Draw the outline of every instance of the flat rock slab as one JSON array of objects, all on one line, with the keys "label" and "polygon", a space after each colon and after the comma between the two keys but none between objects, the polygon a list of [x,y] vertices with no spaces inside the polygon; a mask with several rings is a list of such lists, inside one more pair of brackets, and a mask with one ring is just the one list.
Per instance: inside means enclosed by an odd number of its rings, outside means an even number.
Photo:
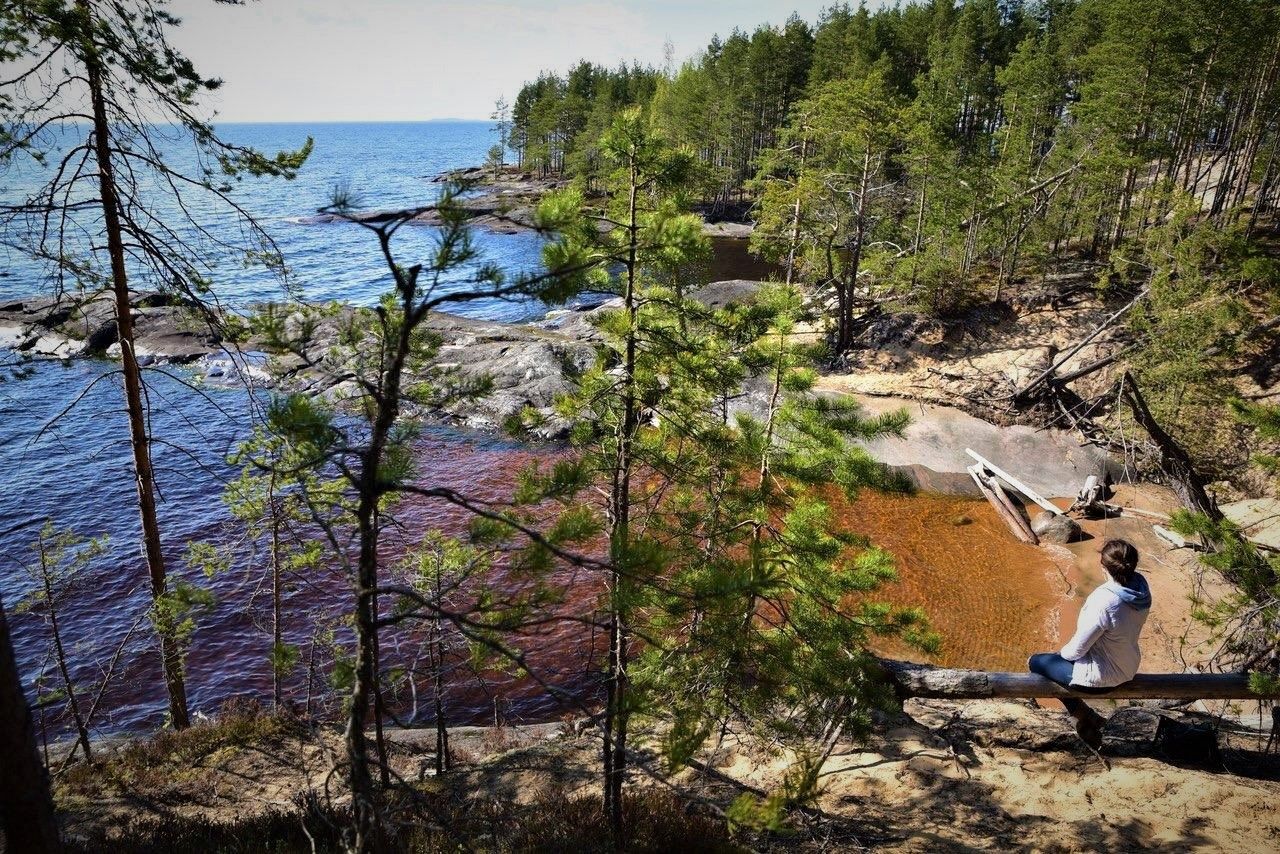
[{"label": "flat rock slab", "polygon": [[[955,409],[895,398],[855,395],[868,414],[873,415],[904,408],[910,413],[912,421],[903,438],[889,437],[866,443],[867,450],[876,460],[897,468],[928,469],[937,484],[963,486],[963,481],[945,475],[962,475],[973,462],[965,453],[965,448],[971,448],[1025,482],[1030,487],[1046,497],[1073,497],[1089,475],[1104,476],[1114,465],[1105,452],[1093,446],[1082,446],[1072,434],[1023,426],[1000,427]],[[956,491],[971,492],[971,486]]]},{"label": "flat rock slab", "polygon": [[703,223],[702,232],[706,237],[721,237],[739,239],[748,239],[754,231],[754,225],[750,223],[731,222]]},{"label": "flat rock slab", "polygon": [[1280,499],[1264,497],[1244,500],[1221,506],[1220,509],[1227,519],[1240,526],[1246,536],[1254,543],[1273,549],[1280,550]]}]

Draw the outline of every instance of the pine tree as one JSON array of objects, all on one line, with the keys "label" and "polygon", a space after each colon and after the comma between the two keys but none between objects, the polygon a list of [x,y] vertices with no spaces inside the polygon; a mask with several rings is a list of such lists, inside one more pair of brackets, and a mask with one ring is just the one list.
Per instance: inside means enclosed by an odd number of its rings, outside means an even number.
[{"label": "pine tree", "polygon": [[71,671],[73,666],[67,651],[60,622],[66,598],[84,582],[83,573],[105,550],[106,538],[86,540],[70,531],[59,531],[50,519],[42,528],[34,545],[35,560],[24,566],[35,585],[32,592],[18,603],[14,613],[37,612],[48,625],[53,657],[62,683],[60,695],[65,698],[77,736],[77,746],[82,750],[86,760],[93,761],[89,734],[90,710],[84,707]]},{"label": "pine tree", "polygon": [[[328,556],[344,571],[352,587],[355,648],[344,738],[354,820],[347,846],[358,852],[381,851],[386,843],[381,797],[372,772],[377,770],[383,789],[391,782],[382,727],[384,703],[379,658],[380,628],[403,617],[385,617],[378,601],[387,593],[422,604],[430,617],[433,605],[408,587],[391,585],[379,551],[384,529],[394,523],[394,500],[405,493],[452,500],[473,509],[463,496],[419,482],[431,473],[416,470],[413,449],[419,428],[412,411],[437,409],[452,400],[485,392],[489,383],[433,364],[441,341],[425,324],[433,310],[478,299],[536,297],[559,301],[570,293],[567,270],[508,279],[495,266],[482,262],[467,225],[467,214],[456,202],[459,187],[448,187],[433,208],[442,220],[430,258],[407,267],[398,263],[392,247],[397,232],[424,212],[419,209],[355,217],[352,197],[338,194],[328,211],[348,218],[375,236],[393,285],[374,309],[291,306],[287,311],[270,307],[255,318],[254,328],[268,346],[314,367],[315,336],[324,329],[337,333],[323,357],[328,369],[340,372],[346,391],[327,403],[298,393],[277,398],[268,407],[266,428],[273,441],[280,443],[285,472],[311,472],[317,477],[297,481],[300,499],[327,548]],[[377,763],[371,762],[366,729],[372,703]],[[498,643],[485,634],[486,626],[454,622],[469,631],[471,639]],[[341,412],[356,413],[357,419],[340,417]]]},{"label": "pine tree", "polygon": [[[226,181],[242,175],[292,177],[311,151],[310,139],[300,150],[271,156],[221,140],[200,111],[198,98],[221,84],[200,76],[189,60],[170,45],[167,34],[179,21],[153,0],[106,5],[77,2],[23,2],[7,4],[1,15],[6,50],[32,66],[4,87],[7,93],[1,103],[0,165],[26,157],[43,164],[56,156],[59,165],[49,183],[30,198],[3,210],[7,227],[13,227],[19,247],[54,266],[57,292],[109,290],[113,296],[143,544],[172,725],[180,729],[189,723],[180,634],[188,591],[171,591],[156,508],[157,500],[145,401],[145,379],[133,341],[131,287],[143,283],[202,308],[200,320],[234,337],[214,310],[216,261],[228,252],[281,271],[282,263],[270,239],[231,197]],[[210,199],[242,222],[247,243],[232,248],[185,215],[197,195]],[[193,175],[170,164],[156,138],[158,126],[167,123],[182,130],[202,167]],[[182,223],[163,220],[158,212],[166,201],[181,213]],[[59,75],[64,66],[76,72],[63,80]],[[75,138],[81,126],[91,128],[85,138]],[[84,233],[106,238],[83,241]]]},{"label": "pine tree", "polygon": [[899,144],[902,133],[900,101],[888,91],[883,75],[877,71],[864,78],[837,81],[824,87],[816,96],[797,106],[786,152],[769,165],[787,179],[786,186],[771,187],[767,177],[755,243],[767,256],[792,258],[798,253],[812,282],[836,291],[835,354],[841,354],[851,347],[861,274],[884,210],[884,202],[893,186],[887,171],[892,150]]},{"label": "pine tree", "polygon": [[[791,397],[811,391],[814,376],[788,342],[800,299],[791,288],[766,293],[748,310],[713,312],[667,282],[662,272],[685,261],[704,246],[697,219],[681,213],[679,192],[692,158],[667,148],[632,111],[617,119],[601,146],[614,165],[609,206],[603,212],[580,214],[582,198],[574,192],[548,198],[541,208],[542,221],[562,234],[546,255],[551,270],[593,265],[592,286],[617,291],[621,304],[598,319],[603,342],[597,364],[557,408],[572,424],[572,457],[526,475],[520,499],[529,504],[556,502],[562,507],[549,540],[602,528],[608,539],[602,611],[609,644],[603,668],[602,769],[605,813],[619,846],[633,719],[657,719],[671,728],[666,750],[675,766],[684,763],[716,726],[739,714],[772,733],[812,731],[817,720],[829,723],[833,740],[849,720],[863,720],[882,693],[864,646],[867,633],[879,630],[911,634],[920,615],[877,608],[842,613],[844,594],[868,589],[892,574],[884,553],[868,548],[852,561],[845,549],[857,540],[836,531],[817,489],[828,480],[848,487],[883,481],[877,466],[845,441],[902,429],[903,415],[866,423],[845,403]],[[772,385],[764,421],[729,414],[729,402],[754,375]],[[812,795],[813,785],[797,785],[774,804],[789,805]],[[758,811],[744,804],[743,818]]]}]

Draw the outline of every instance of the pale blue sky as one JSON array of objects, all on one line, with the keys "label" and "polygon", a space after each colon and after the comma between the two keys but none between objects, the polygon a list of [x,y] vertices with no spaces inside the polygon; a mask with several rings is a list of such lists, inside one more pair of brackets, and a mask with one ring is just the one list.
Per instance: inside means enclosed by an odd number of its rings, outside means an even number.
[{"label": "pale blue sky", "polygon": [[812,24],[832,0],[634,0],[540,0],[259,0],[244,6],[228,6],[205,0],[175,0],[169,8],[185,20],[173,41],[195,61],[202,74],[221,77],[226,86],[210,101],[223,121],[414,120],[448,117],[487,118],[498,95],[513,99],[521,83],[544,69],[562,70],[579,57],[611,65],[634,58],[661,66],[666,40],[671,41],[677,63],[700,51],[714,33],[727,34],[735,25],[748,30],[763,22],[782,23],[793,10]]}]

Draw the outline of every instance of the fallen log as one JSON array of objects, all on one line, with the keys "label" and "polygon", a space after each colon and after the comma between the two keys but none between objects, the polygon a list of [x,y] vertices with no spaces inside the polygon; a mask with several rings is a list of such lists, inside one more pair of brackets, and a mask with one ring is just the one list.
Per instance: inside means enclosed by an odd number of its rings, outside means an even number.
[{"label": "fallen log", "polygon": [[981,221],[1013,204],[1017,200],[1045,189],[1055,182],[1061,181],[1082,167],[1084,161],[1079,161],[1056,174],[1014,194],[997,204],[959,222],[958,228],[966,229],[975,221]]},{"label": "fallen log", "polygon": [[1028,527],[1025,531],[1018,517],[1013,514],[1011,510],[1001,502],[990,485],[986,481],[980,465],[974,465],[967,469],[984,498],[988,501],[1016,538],[1023,542],[1034,545],[1038,545],[1038,540]]},{"label": "fallen log", "polygon": [[989,484],[998,499],[1022,531],[1027,542],[1033,545],[1039,545],[1039,540],[1027,518],[1023,516],[1021,509],[1015,505],[997,478],[989,478]]},{"label": "fallen log", "polygon": [[1104,692],[1083,692],[1061,686],[1037,674],[1016,672],[999,672],[946,668],[895,660],[882,660],[885,671],[900,697],[962,700],[967,699],[1026,698],[1133,699],[1197,699],[1280,700],[1280,692],[1257,694],[1250,692],[1248,673],[1217,673],[1139,674],[1131,681]]},{"label": "fallen log", "polygon": [[1146,297],[1150,290],[1149,286],[1143,289],[1133,300],[1111,315],[1063,355],[1053,361],[1051,365],[1029,383],[1013,395],[1013,399],[1016,404],[1025,402],[1032,391],[1053,378],[1059,368],[1072,358],[1102,333],[1113,325],[1130,310]]},{"label": "fallen log", "polygon": [[1160,459],[1160,467],[1169,478],[1173,489],[1184,506],[1204,515],[1214,522],[1222,522],[1223,516],[1215,501],[1207,492],[1204,479],[1197,471],[1189,454],[1171,435],[1166,432],[1152,414],[1133,376],[1127,370],[1121,377],[1121,396],[1129,408],[1136,422],[1147,432],[1157,449]]},{"label": "fallen log", "polygon": [[1133,347],[1126,347],[1110,355],[1104,357],[1088,365],[1061,376],[1049,379],[1052,384],[1059,386],[1064,386],[1074,381],[1104,368],[1114,363]]},{"label": "fallen log", "polygon": [[1019,480],[998,467],[971,449],[966,447],[965,452],[979,463],[983,468],[1002,480],[1012,488],[1053,514],[1062,515],[1063,511],[1031,489]]}]

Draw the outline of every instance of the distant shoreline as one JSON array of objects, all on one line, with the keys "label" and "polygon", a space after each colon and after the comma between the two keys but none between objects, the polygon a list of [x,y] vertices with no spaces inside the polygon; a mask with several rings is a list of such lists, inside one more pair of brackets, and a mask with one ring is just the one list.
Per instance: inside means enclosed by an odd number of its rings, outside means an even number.
[{"label": "distant shoreline", "polygon": [[394,124],[399,125],[428,124],[489,124],[488,119],[442,118],[431,119],[342,119],[320,120],[231,120],[219,119],[212,124],[216,127],[254,125],[255,126],[302,126],[359,125],[381,125]]}]

